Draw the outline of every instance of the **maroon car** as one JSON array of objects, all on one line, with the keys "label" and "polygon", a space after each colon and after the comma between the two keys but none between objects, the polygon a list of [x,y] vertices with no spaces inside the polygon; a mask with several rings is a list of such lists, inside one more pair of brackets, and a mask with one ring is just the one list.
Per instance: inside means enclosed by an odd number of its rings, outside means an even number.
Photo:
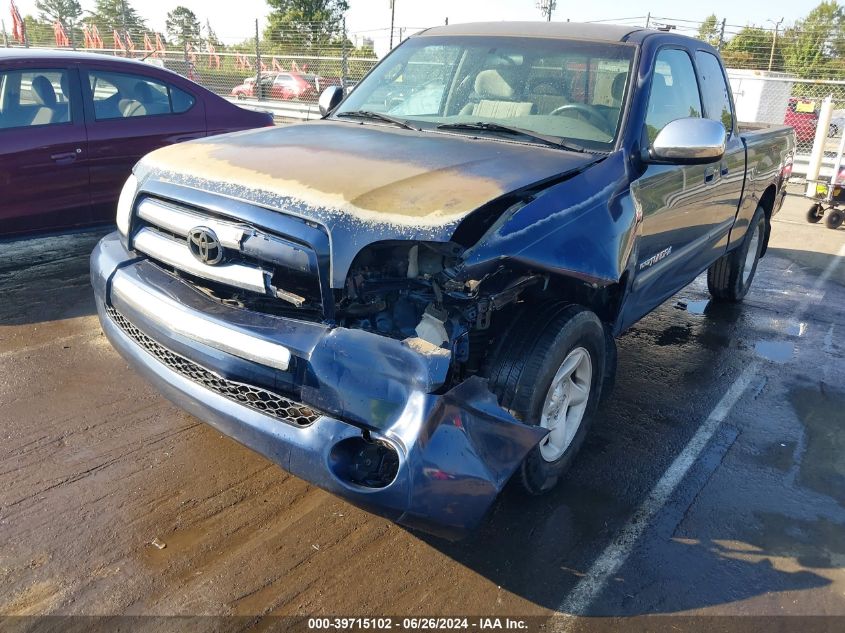
[{"label": "maroon car", "polygon": [[0,235],[6,236],[34,231],[51,230],[113,222],[118,195],[135,162],[146,153],[165,145],[214,134],[272,125],[272,115],[240,108],[176,73],[143,62],[92,54],[24,49],[0,49]]}]

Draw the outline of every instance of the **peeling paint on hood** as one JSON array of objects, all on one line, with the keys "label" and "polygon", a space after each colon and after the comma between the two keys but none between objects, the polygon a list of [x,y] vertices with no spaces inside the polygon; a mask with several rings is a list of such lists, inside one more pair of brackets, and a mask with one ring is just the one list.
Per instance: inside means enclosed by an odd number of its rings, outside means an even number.
[{"label": "peeling paint on hood", "polygon": [[219,136],[158,149],[143,159],[138,170],[163,180],[188,181],[212,191],[231,193],[231,187],[298,202],[296,213],[327,224],[331,230],[332,217],[379,225],[433,230],[432,238],[448,239],[456,225],[473,210],[508,192],[577,168],[593,158],[543,146],[476,139],[464,135],[409,131],[381,125],[350,122],[322,121]]}]

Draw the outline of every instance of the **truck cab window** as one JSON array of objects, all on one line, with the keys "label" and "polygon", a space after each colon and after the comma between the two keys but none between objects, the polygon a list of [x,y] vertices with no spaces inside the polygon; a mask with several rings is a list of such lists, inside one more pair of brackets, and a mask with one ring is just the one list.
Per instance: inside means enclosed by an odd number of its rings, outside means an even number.
[{"label": "truck cab window", "polygon": [[729,136],[733,128],[733,118],[731,110],[729,91],[719,61],[713,54],[699,50],[696,54],[696,63],[698,68],[704,105],[704,116],[708,118],[722,122]]},{"label": "truck cab window", "polygon": [[685,51],[678,49],[664,49],[657,54],[645,123],[650,143],[654,141],[658,133],[671,121],[681,118],[702,116],[701,100],[691,59]]}]

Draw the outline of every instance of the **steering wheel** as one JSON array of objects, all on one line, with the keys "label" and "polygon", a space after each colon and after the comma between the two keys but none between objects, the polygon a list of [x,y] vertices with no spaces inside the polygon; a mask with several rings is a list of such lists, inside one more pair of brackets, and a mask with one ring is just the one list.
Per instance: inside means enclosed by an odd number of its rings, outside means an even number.
[{"label": "steering wheel", "polygon": [[608,131],[608,122],[604,117],[590,106],[585,104],[574,103],[561,106],[553,110],[550,114],[555,116],[568,115],[572,113],[580,115],[590,123],[604,131]]}]

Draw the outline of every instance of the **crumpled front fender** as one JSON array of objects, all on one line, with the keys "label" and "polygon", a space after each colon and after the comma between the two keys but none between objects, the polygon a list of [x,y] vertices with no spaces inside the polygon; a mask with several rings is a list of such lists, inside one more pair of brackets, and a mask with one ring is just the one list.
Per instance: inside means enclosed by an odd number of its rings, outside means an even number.
[{"label": "crumpled front fender", "polygon": [[478,525],[499,493],[530,450],[546,437],[548,430],[539,427],[522,424],[501,407],[483,379],[474,376],[440,396],[428,396],[427,405],[421,413],[422,423],[418,430],[398,429],[397,438],[407,434],[411,443],[408,450],[407,465],[411,476],[410,497],[407,511],[398,521],[403,524],[448,536],[453,536]]}]

